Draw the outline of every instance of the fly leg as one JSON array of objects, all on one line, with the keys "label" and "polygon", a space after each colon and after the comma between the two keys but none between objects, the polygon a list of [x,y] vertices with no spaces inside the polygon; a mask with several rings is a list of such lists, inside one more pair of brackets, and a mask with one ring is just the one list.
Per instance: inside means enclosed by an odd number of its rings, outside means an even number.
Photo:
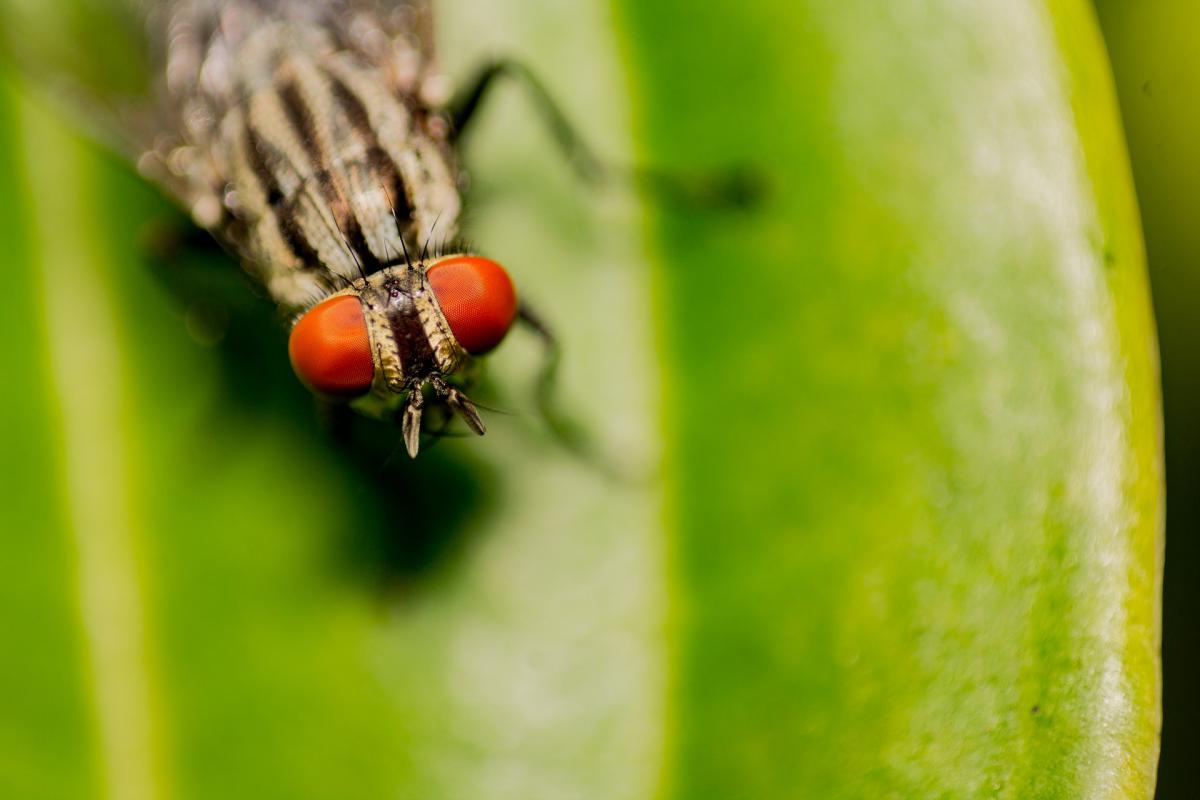
[{"label": "fly leg", "polygon": [[750,170],[737,168],[705,174],[684,174],[654,168],[616,166],[596,155],[559,107],[537,76],[520,62],[500,58],[485,65],[470,83],[452,100],[448,109],[456,139],[460,140],[469,128],[484,99],[501,77],[516,81],[524,87],[557,146],[580,179],[590,186],[601,187],[618,180],[644,186],[673,201],[704,208],[748,209],[757,204],[764,190],[761,180]]},{"label": "fly leg", "polygon": [[499,59],[485,65],[466,88],[452,99],[449,110],[455,136],[460,139],[467,131],[483,100],[502,77],[517,81],[525,88],[558,147],[580,178],[590,184],[603,184],[611,177],[612,171],[595,155],[559,108],[540,80],[524,65],[513,60]]},{"label": "fly leg", "polygon": [[529,306],[522,302],[519,307],[518,320],[538,338],[543,346],[543,360],[534,389],[538,412],[553,435],[569,450],[579,455],[591,457],[593,449],[580,426],[563,413],[558,406],[555,396],[558,370],[561,357],[561,349],[558,341],[551,330]]}]

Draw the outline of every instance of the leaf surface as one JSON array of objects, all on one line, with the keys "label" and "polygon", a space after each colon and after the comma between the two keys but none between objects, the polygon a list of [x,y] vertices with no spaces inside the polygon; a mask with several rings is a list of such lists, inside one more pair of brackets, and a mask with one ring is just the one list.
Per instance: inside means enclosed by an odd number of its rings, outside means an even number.
[{"label": "leaf surface", "polygon": [[684,172],[741,163],[759,171],[772,190],[763,208],[742,220],[666,204],[652,222],[664,372],[675,633],[670,797],[1150,797],[1159,723],[1158,639],[1162,511],[1157,368],[1139,225],[1108,71],[1090,7],[1082,2],[814,2],[782,4],[619,3],[627,31],[644,157]]}]

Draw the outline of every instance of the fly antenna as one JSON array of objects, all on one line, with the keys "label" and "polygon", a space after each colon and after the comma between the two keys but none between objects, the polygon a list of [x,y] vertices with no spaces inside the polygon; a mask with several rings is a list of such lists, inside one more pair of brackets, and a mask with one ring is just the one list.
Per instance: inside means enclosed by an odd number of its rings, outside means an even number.
[{"label": "fly antenna", "polygon": [[418,453],[420,441],[421,423],[423,412],[423,396],[420,386],[412,386],[410,390],[406,405],[402,414],[402,432],[407,452],[411,458],[415,458]]},{"label": "fly antenna", "polygon": [[468,426],[474,433],[481,436],[485,434],[486,428],[478,413],[477,407],[468,397],[455,387],[449,384],[439,376],[435,375],[430,377],[430,382],[439,396],[445,399],[447,404]]}]

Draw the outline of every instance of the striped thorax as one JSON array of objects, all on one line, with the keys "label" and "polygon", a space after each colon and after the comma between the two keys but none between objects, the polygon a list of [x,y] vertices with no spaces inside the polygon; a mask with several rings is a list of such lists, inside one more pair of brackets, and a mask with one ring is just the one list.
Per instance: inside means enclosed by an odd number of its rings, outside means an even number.
[{"label": "striped thorax", "polygon": [[[322,32],[282,22],[258,33],[244,44],[240,70],[248,76],[244,103],[229,109],[221,126],[218,155],[230,165],[229,230],[235,240],[244,226],[246,251],[271,295],[283,305],[302,306],[383,265],[398,263],[405,250],[404,235],[415,246],[438,228],[445,237],[454,233],[460,206],[457,182],[444,119],[420,106],[416,96],[391,93],[378,67],[360,63],[351,53],[319,48]],[[308,48],[296,49],[308,39]]]},{"label": "striped thorax", "polygon": [[176,118],[176,134],[157,144],[149,166],[188,203],[197,222],[226,240],[280,308],[297,319],[289,347],[299,377],[320,393],[354,400],[360,411],[401,414],[410,451],[415,453],[425,386],[430,387],[480,433],[484,428],[468,399],[446,381],[472,357],[495,347],[517,315],[512,283],[499,265],[469,254],[441,255],[447,248],[430,240],[454,240],[461,203],[450,125],[439,109],[425,2],[391,4],[369,0],[311,3],[300,0],[183,0],[173,5],[166,19],[166,92]]}]

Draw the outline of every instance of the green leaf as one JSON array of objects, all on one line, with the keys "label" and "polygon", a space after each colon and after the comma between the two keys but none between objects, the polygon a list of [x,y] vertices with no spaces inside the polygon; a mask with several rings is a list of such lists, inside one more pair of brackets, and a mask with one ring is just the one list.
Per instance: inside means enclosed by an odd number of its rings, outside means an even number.
[{"label": "green leaf", "polygon": [[1148,796],[1157,748],[1157,611],[1161,500],[1155,364],[1137,221],[1105,65],[1092,22],[1079,2],[764,4],[619,3],[620,26],[589,0],[495,8],[458,0],[439,5],[447,71],[462,77],[488,52],[526,59],[603,152],[625,158],[629,82],[644,159],[686,172],[749,164],[771,187],[762,207],[725,212],[650,198],[649,257],[639,253],[637,199],[619,189],[595,195],[575,184],[525,100],[511,87],[492,99],[465,153],[473,178],[470,236],[504,263],[565,339],[563,400],[630,479],[617,482],[558,448],[531,414],[537,343],[515,336],[489,364],[492,413],[485,439],[448,440],[408,464],[397,433],[357,456],[333,446],[286,362],[283,333],[222,256],[181,254],[159,278],[148,262],[147,229],[175,217],[155,193],[7,83],[0,97],[0,244],[8,265],[0,307],[8,390],[1,419],[0,629],[9,645],[0,666],[0,796],[13,797],[479,798]]},{"label": "green leaf", "polygon": [[[0,718],[0,797],[490,798],[648,796],[660,764],[664,600],[657,485],[650,481],[615,482],[554,444],[533,412],[532,388],[541,355],[533,337],[516,335],[490,363],[493,391],[486,438],[443,441],[409,464],[397,431],[383,430],[375,449],[356,458],[335,448],[287,363],[285,337],[266,302],[255,302],[229,259],[196,252],[170,265],[161,281],[149,263],[147,239],[173,212],[128,169],[78,140],[37,101],[4,91],[0,231],[9,280],[0,307],[9,343],[8,386],[29,387],[6,402],[3,501],[0,628],[12,642],[0,669],[0,696],[19,698]],[[467,154],[476,190],[469,234],[510,267],[525,297],[538,302],[565,342],[562,396],[572,412],[632,476],[653,473],[657,440],[646,265],[637,259],[636,197],[590,196],[574,181],[519,92],[508,88],[490,102]],[[524,56],[566,100],[573,119],[620,106],[620,75],[610,28],[595,5],[577,1],[550,14],[442,6],[446,65],[464,78],[492,51]],[[622,150],[627,126],[616,112],[588,132],[607,149]],[[213,347],[214,313],[217,300],[232,305],[223,339]],[[628,310],[634,318],[614,331],[612,308]],[[572,39],[556,34],[560,27],[589,18]]]},{"label": "green leaf", "polygon": [[1107,68],[1090,9],[1084,2],[813,2],[783,6],[623,2],[647,159],[683,170],[743,161],[759,169],[775,190],[762,212],[739,220],[672,205],[656,213],[653,229],[661,265],[656,294],[663,335],[676,628],[672,794],[679,797],[1150,797],[1159,723],[1158,638],[1161,544],[1161,480],[1156,362],[1138,221]]},{"label": "green leaf", "polygon": [[1194,754],[1200,742],[1200,689],[1191,677],[1200,671],[1200,639],[1191,634],[1200,604],[1200,587],[1190,579],[1191,566],[1200,563],[1200,539],[1191,533],[1200,529],[1200,494],[1194,490],[1200,469],[1200,419],[1193,411],[1200,406],[1200,317],[1196,316],[1194,299],[1200,295],[1200,226],[1200,150],[1193,145],[1200,137],[1200,59],[1196,58],[1193,33],[1200,25],[1200,5],[1188,0],[1148,3],[1096,0],[1097,10],[1113,65],[1145,229],[1149,271],[1162,354],[1166,449],[1167,535],[1169,556],[1163,598],[1163,638],[1164,722],[1157,792],[1159,800],[1189,797],[1195,793]]}]

